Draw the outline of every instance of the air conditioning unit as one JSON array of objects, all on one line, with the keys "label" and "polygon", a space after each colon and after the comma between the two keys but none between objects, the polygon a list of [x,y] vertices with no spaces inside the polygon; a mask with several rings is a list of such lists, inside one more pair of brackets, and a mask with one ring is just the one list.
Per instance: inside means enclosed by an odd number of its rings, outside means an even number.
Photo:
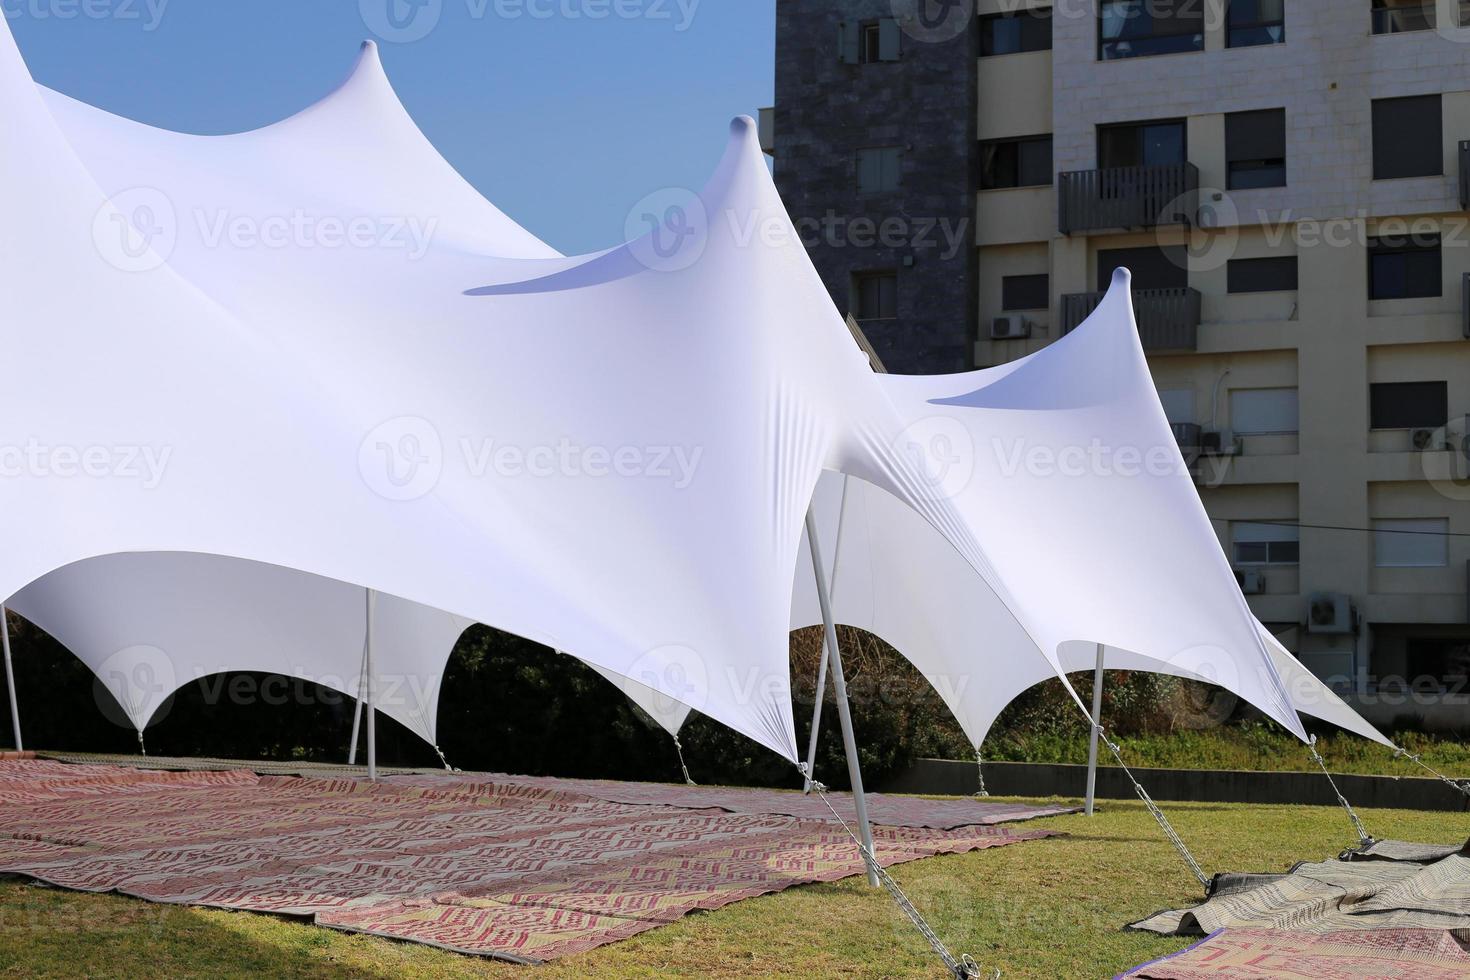
[{"label": "air conditioning unit", "polygon": [[1350,595],[1339,593],[1314,593],[1309,596],[1306,625],[1308,632],[1320,634],[1350,634],[1356,632],[1356,612]]},{"label": "air conditioning unit", "polygon": [[1201,432],[1200,439],[1201,452],[1205,455],[1219,455],[1230,456],[1241,455],[1243,448],[1241,440],[1229,431],[1206,430]]},{"label": "air conditioning unit", "polygon": [[994,318],[991,325],[990,336],[993,340],[1023,339],[1031,337],[1031,325],[1024,317],[1017,315],[1008,315]]},{"label": "air conditioning unit", "polygon": [[1439,430],[1427,428],[1419,428],[1411,430],[1411,443],[1414,451],[1431,451],[1449,448],[1443,444],[1443,439],[1436,443],[1436,437]]},{"label": "air conditioning unit", "polygon": [[1266,593],[1266,583],[1264,574],[1257,570],[1236,570],[1234,574],[1241,590],[1244,595],[1259,595]]}]

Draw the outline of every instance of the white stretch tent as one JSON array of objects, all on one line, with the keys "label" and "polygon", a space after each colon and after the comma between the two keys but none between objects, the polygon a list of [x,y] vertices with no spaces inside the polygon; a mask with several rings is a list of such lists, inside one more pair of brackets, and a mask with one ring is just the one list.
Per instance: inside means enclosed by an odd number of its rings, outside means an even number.
[{"label": "white stretch tent", "polygon": [[[831,587],[835,620],[874,633],[901,652],[934,687],[977,750],[1001,710],[1024,691],[1054,675],[1019,624],[945,539],[894,497],[860,480],[825,473],[816,498],[825,555],[838,551]],[[1296,710],[1391,747],[1392,743],[1300,664],[1262,625],[1257,627]],[[1249,700],[1250,685],[1231,672],[1236,661],[1189,665],[1107,646],[1104,657],[1107,669],[1148,671],[1217,684]],[[820,624],[821,618],[811,581],[798,575],[793,595],[793,628]],[[1096,648],[1067,643],[1059,656],[1065,671],[1091,671],[1095,668]]]},{"label": "white stretch tent", "polygon": [[[560,259],[472,192],[432,150],[395,100],[370,46],[352,79],[320,104],[277,125],[235,136],[194,138],[128,122],[35,88],[6,30],[0,33],[0,88],[8,108],[0,139],[0,203],[12,230],[0,243],[8,352],[25,367],[0,394],[0,446],[26,446],[25,478],[0,482],[0,596],[83,559],[140,551],[235,557],[333,579],[524,635],[694,707],[797,763],[787,664],[790,598],[804,515],[824,468],[863,478],[921,516],[987,586],[1056,673],[1071,646],[1107,645],[1197,671],[1234,672],[1242,695],[1300,736],[1300,723],[1201,507],[1152,387],[1132,316],[1126,272],[1086,324],[1041,352],[1001,368],[937,378],[874,376],[853,344],[780,204],[749,119],[736,119],[727,153],[709,184],[647,238],[592,256]],[[131,479],[121,463],[139,448],[169,461],[157,481]],[[435,227],[416,248],[397,247],[387,226]],[[366,231],[347,244],[314,223],[324,214]],[[485,447],[514,450],[515,467]],[[671,458],[697,464],[667,473]]]}]

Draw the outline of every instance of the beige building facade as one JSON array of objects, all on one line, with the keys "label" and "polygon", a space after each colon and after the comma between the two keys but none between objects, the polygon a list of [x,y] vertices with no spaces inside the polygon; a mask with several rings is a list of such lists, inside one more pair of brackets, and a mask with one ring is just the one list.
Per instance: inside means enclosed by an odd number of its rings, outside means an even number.
[{"label": "beige building facade", "polygon": [[[972,20],[973,95],[953,100],[974,126],[973,367],[997,365],[1042,348],[1082,320],[1116,264],[1132,267],[1140,327],[1158,388],[1210,515],[1255,613],[1313,670],[1347,693],[1377,722],[1415,715],[1433,727],[1470,728],[1470,110],[1470,3],[1449,0],[978,0]],[[899,15],[903,47],[889,49],[893,61],[924,59],[935,25]],[[853,313],[880,328],[890,314],[854,303]],[[775,147],[781,147],[784,89],[778,74]],[[896,294],[903,299],[905,257],[895,271]]]},{"label": "beige building facade", "polygon": [[[1352,694],[1376,721],[1415,714],[1436,725],[1470,726],[1466,689],[1470,491],[1466,477],[1470,410],[1470,341],[1466,318],[1470,239],[1461,191],[1460,139],[1470,140],[1470,31],[1458,27],[1459,2],[1439,3],[1434,27],[1378,33],[1369,0],[1285,0],[1279,41],[1230,46],[1227,0],[1203,0],[1202,49],[1104,57],[1102,20],[1090,2],[1052,11],[1052,49],[983,55],[977,61],[981,141],[1051,134],[1055,174],[1102,170],[1101,129],[1166,120],[1183,133],[1184,160],[1198,170],[1192,221],[1147,228],[1108,226],[1059,231],[1058,185],[979,190],[976,211],[981,325],[1019,315],[1004,308],[1007,277],[1046,274],[1048,307],[1024,312],[1023,339],[990,339],[1012,328],[980,332],[976,365],[1000,364],[1047,344],[1062,332],[1065,296],[1093,292],[1113,250],[1162,249],[1200,305],[1191,343],[1150,353],[1155,380],[1188,456],[1195,455],[1200,494],[1256,612],[1314,671]],[[1440,117],[1438,173],[1375,179],[1375,120],[1375,101],[1435,96]],[[1280,183],[1239,189],[1226,120],[1267,109],[1284,113]],[[1430,243],[1418,266],[1439,263],[1439,289],[1394,284],[1396,256],[1374,255],[1380,241],[1402,238]],[[1252,284],[1246,260],[1286,259],[1281,277]],[[1327,603],[1347,603],[1349,620],[1324,623]],[[1001,12],[999,0],[984,0],[981,15]],[[1392,154],[1379,132],[1377,154]]]}]

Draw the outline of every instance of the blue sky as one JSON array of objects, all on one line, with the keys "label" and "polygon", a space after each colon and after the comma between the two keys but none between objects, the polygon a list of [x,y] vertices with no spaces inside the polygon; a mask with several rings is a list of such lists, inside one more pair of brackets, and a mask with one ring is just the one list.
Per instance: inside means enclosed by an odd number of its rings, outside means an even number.
[{"label": "blue sky", "polygon": [[363,38],[377,39],[389,77],[412,116],[450,162],[504,211],[563,252],[583,252],[620,241],[629,207],[661,187],[701,187],[723,151],[729,119],[773,102],[774,4],[771,0],[191,0],[0,0],[18,43],[37,81],[96,106],[158,126],[198,133],[232,132],[270,123],[318,99],[345,76]]}]

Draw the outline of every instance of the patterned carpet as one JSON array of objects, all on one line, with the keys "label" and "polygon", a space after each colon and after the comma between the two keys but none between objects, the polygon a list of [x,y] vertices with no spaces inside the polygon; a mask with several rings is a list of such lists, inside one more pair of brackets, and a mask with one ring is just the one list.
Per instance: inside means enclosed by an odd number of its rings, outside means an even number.
[{"label": "patterned carpet", "polygon": [[1217,932],[1181,953],[1139,967],[1124,976],[1144,980],[1280,980],[1461,980],[1470,975],[1470,931],[1397,929],[1335,932],[1311,935],[1281,931],[1228,929]]},{"label": "patterned carpet", "polygon": [[[806,882],[831,881],[862,872],[855,847],[835,822],[786,813],[801,796],[708,790],[696,809],[661,802],[670,789],[688,803],[685,787],[606,789],[611,784],[464,775],[403,775],[374,784],[359,779],[262,776],[246,771],[172,772],[22,759],[0,762],[0,870],[81,891],[114,891],[146,900],[305,916],[324,926],[431,944],[466,953],[538,962],[580,952],[666,924],[695,909],[711,909]],[[944,829],[885,825],[875,827],[876,850],[883,865],[1048,837],[1051,832],[975,824]],[[897,816],[912,802],[911,819],[950,822],[957,813],[932,809],[927,801],[890,798]],[[978,820],[1017,819],[1040,814],[959,800]],[[640,802],[610,800],[576,789],[596,786],[602,795],[641,796]],[[766,795],[787,796],[772,813]]]}]

